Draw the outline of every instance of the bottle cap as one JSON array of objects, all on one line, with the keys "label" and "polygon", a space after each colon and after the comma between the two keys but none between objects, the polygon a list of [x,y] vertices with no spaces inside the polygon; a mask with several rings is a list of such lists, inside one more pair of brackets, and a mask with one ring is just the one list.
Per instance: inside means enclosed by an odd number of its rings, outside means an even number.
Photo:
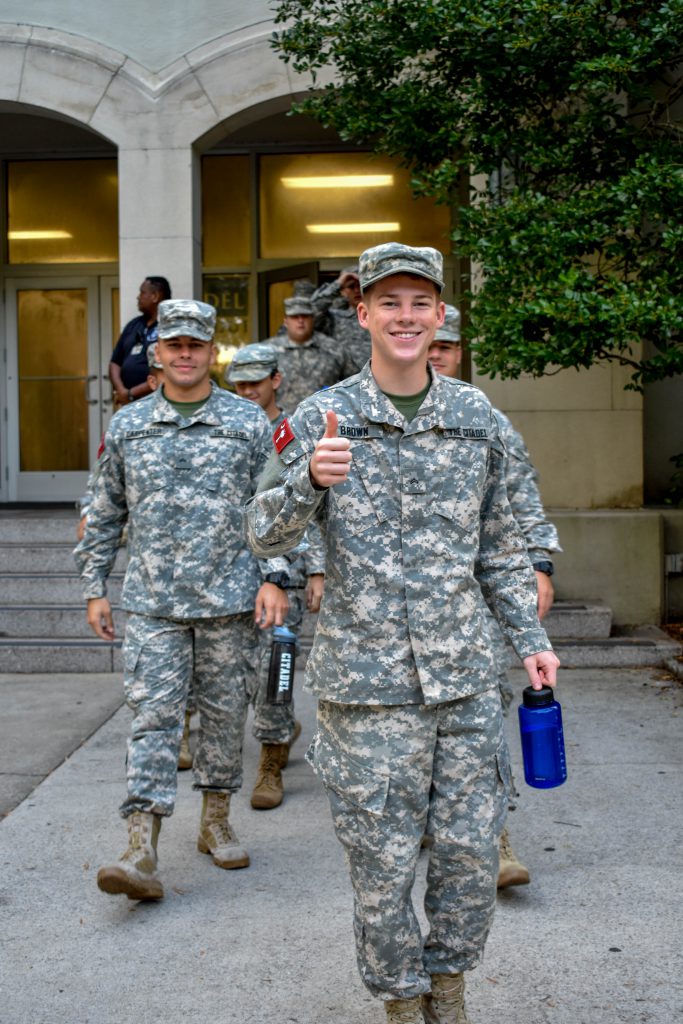
[{"label": "bottle cap", "polygon": [[285,626],[275,626],[273,629],[273,639],[276,641],[281,641],[287,643],[296,643],[296,634]]},{"label": "bottle cap", "polygon": [[554,701],[554,693],[552,688],[548,686],[543,686],[539,691],[530,686],[526,686],[523,691],[523,703],[525,707],[541,707],[551,705]]}]

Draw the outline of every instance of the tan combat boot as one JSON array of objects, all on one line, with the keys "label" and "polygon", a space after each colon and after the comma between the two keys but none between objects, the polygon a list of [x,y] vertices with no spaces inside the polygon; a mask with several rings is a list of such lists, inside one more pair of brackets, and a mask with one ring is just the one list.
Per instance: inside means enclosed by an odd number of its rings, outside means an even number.
[{"label": "tan combat boot", "polygon": [[128,848],[116,864],[100,868],[97,877],[98,887],[104,892],[111,894],[125,894],[130,900],[160,900],[164,895],[162,883],[156,875],[157,861],[156,847],[162,818],[151,813],[136,811],[127,818],[128,836]]},{"label": "tan combat boot", "polygon": [[239,843],[237,836],[228,821],[230,802],[230,794],[224,792],[204,791],[199,834],[196,847],[201,853],[211,854],[216,865],[225,869],[234,869],[248,867],[250,862],[248,853]]},{"label": "tan combat boot", "polygon": [[290,753],[292,747],[301,734],[302,728],[300,721],[295,721],[294,731],[292,737],[288,743],[283,744],[284,750],[281,756],[280,768],[283,769],[287,767]]},{"label": "tan combat boot", "polygon": [[191,712],[185,711],[184,725],[178,760],[178,770],[187,770],[192,768],[193,763],[193,756],[189,745],[190,728]]},{"label": "tan combat boot", "polygon": [[530,884],[530,875],[528,869],[518,860],[510,844],[508,830],[504,829],[501,835],[499,843],[499,869],[496,888],[501,889],[509,886]]},{"label": "tan combat boot", "polygon": [[385,1002],[386,1017],[388,1024],[424,1024],[424,1019],[422,1014],[420,997],[416,997],[409,999],[390,1000]]},{"label": "tan combat boot", "polygon": [[431,976],[432,992],[422,996],[422,1008],[425,1024],[472,1024],[466,1012],[464,1000],[465,981],[463,973],[452,975],[439,974]]},{"label": "tan combat boot", "polygon": [[256,809],[273,809],[281,804],[284,796],[284,792],[281,771],[282,758],[287,755],[287,743],[280,744],[263,744],[261,748],[261,754],[255,786],[251,798],[251,806]]}]

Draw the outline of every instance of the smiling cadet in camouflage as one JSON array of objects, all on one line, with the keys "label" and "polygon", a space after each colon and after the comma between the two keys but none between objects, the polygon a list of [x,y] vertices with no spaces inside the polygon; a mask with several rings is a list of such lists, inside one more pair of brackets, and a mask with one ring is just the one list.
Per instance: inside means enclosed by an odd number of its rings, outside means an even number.
[{"label": "smiling cadet in camouflage", "polygon": [[[505,451],[490,404],[479,389],[429,372],[426,352],[443,317],[441,256],[436,250],[389,243],[362,254],[359,267],[363,295],[358,320],[372,335],[372,363],[359,374],[307,400],[275,436],[275,449],[247,513],[249,543],[259,556],[280,553],[297,544],[310,520],[319,520],[326,543],[326,586],[313,648],[306,667],[306,684],[319,698],[318,731],[308,757],[326,786],[337,835],[346,850],[354,892],[356,946],[360,973],[370,991],[385,1001],[388,1022],[466,1024],[463,974],[481,958],[494,907],[498,839],[505,817],[509,769],[498,689],[492,682],[494,663],[487,637],[484,597],[493,605],[534,686],[555,683],[557,661],[536,616],[534,574],[507,500],[503,470]],[[424,943],[410,897],[424,830],[432,836],[425,902],[431,932]]]},{"label": "smiling cadet in camouflage", "polygon": [[123,409],[113,418],[107,434],[84,537],[76,551],[91,628],[105,641],[115,638],[106,584],[127,521],[129,559],[120,605],[129,613],[123,648],[125,694],[134,714],[127,756],[128,795],[120,810],[128,824],[129,846],[119,861],[98,871],[98,885],[104,892],[125,894],[131,899],[160,899],[164,891],[156,872],[156,844],[162,817],[172,814],[176,792],[176,770],[188,689],[192,679],[201,720],[194,766],[194,787],[204,795],[197,847],[222,868],[246,867],[250,860],[228,823],[230,794],[240,789],[243,729],[248,706],[246,682],[258,644],[254,613],[264,628],[284,619],[288,603],[281,587],[261,580],[274,565],[260,566],[246,547],[241,506],[253,492],[267,455],[271,431],[267,418],[257,406],[217,388],[210,379],[216,311],[213,306],[192,300],[172,300],[160,304],[157,351],[165,382],[154,394]]},{"label": "smiling cadet in camouflage", "polygon": [[300,295],[284,300],[285,316],[284,321],[287,333],[284,337],[278,336],[266,340],[278,351],[278,362],[282,380],[278,395],[278,403],[287,415],[293,412],[301,401],[313,393],[338,382],[348,375],[345,358],[338,344],[332,338],[313,330],[314,310],[310,300]]},{"label": "smiling cadet in camouflage", "polygon": [[[284,794],[282,771],[288,762],[291,745],[300,734],[301,726],[295,719],[294,703],[274,705],[267,700],[267,688],[272,639],[272,631],[261,631],[257,673],[251,698],[254,708],[252,732],[261,746],[260,760],[251,802],[252,807],[261,810],[273,809],[281,804]],[[239,349],[226,372],[226,380],[242,397],[259,404],[270,420],[271,430],[275,430],[285,418],[278,405],[281,376],[278,369],[279,351],[270,343],[255,343]],[[303,620],[304,603],[310,612],[318,612],[323,585],[325,564],[319,527],[313,522],[307,531],[303,551],[292,558],[287,569],[287,580],[289,607],[285,624],[296,634]]]},{"label": "smiling cadet in camouflage", "polygon": [[[537,579],[539,618],[543,618],[552,605],[554,595],[550,577],[553,572],[551,553],[561,551],[556,527],[547,519],[537,482],[538,477],[521,434],[513,426],[509,419],[500,410],[494,409],[501,437],[506,447],[505,476],[507,496],[514,516],[526,540],[528,553]],[[433,368],[443,375],[454,378],[458,376],[462,355],[459,311],[453,306],[446,305],[444,325],[437,330],[427,355]],[[530,881],[529,872],[513,851],[506,826],[501,836],[497,887],[501,889],[511,885],[526,884]],[[499,626],[490,611],[487,619],[495,659],[500,693],[505,714],[515,694],[507,677],[508,651]],[[511,799],[510,810],[516,805]]]}]

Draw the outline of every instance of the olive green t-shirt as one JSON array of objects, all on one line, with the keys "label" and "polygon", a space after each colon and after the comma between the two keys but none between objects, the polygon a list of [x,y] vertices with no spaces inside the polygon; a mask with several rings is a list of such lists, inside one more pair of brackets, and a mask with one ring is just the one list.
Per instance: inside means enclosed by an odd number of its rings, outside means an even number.
[{"label": "olive green t-shirt", "polygon": [[396,395],[386,392],[382,392],[392,403],[400,413],[404,416],[408,423],[413,420],[422,404],[431,386],[431,377],[424,388],[416,394],[407,396],[401,395]]},{"label": "olive green t-shirt", "polygon": [[164,398],[181,417],[188,419],[207,403],[210,397],[210,393],[205,398],[198,401],[190,402],[182,402],[171,400],[164,391]]}]

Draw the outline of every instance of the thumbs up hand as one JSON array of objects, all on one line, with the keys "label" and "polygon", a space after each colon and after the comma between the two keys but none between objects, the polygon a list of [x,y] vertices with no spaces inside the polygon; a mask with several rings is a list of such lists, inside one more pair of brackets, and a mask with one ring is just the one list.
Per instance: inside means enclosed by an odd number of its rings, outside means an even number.
[{"label": "thumbs up hand", "polygon": [[316,446],[309,465],[309,473],[314,486],[320,490],[344,482],[348,475],[352,458],[350,450],[350,440],[338,436],[338,419],[335,412],[330,410],[326,412],[327,424],[325,433]]}]

